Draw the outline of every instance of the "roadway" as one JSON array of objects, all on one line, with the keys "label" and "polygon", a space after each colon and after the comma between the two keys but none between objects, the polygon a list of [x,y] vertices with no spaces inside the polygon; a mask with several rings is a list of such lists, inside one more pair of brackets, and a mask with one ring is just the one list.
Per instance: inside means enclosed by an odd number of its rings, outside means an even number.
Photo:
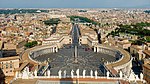
[{"label": "roadway", "polygon": [[73,24],[72,33],[72,45],[74,46],[78,46],[79,42],[79,29],[76,23],[74,26]]}]

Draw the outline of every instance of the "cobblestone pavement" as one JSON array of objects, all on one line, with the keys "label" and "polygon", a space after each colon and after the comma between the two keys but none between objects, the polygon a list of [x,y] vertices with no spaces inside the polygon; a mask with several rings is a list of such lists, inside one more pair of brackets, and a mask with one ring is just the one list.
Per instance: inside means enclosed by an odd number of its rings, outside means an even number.
[{"label": "cobblestone pavement", "polygon": [[[101,53],[99,53],[93,52],[92,48],[91,48],[87,45],[78,45],[78,40],[77,42],[79,34],[78,31],[80,29],[76,27],[78,26],[74,26],[73,31],[72,29],[72,33],[73,43],[70,45],[64,45],[64,47],[60,49],[59,50],[57,53],[51,53],[36,57],[36,58],[33,59],[36,60],[40,62],[49,61],[49,63],[51,67],[51,69],[50,70],[52,75],[58,75],[58,71],[60,70],[64,71],[65,70],[67,71],[67,75],[70,76],[70,73],[72,69],[75,71],[74,73],[76,73],[77,68],[78,69],[80,70],[80,75],[82,75],[82,72],[85,68],[86,72],[86,75],[90,75],[90,71],[93,70],[93,71],[97,70],[98,71],[98,75],[103,75],[99,68],[102,63],[103,66],[103,63],[109,61],[109,62],[111,61],[115,61],[115,57],[113,56],[111,56],[106,53],[107,54]],[[74,47],[77,46],[77,61],[79,62],[75,63],[74,60],[75,58],[74,53],[75,51]]]},{"label": "cobblestone pavement", "polygon": [[[78,59],[77,57],[78,63],[74,63],[73,48],[69,48],[67,47],[72,45],[65,45],[63,49],[62,47],[59,51],[60,52],[55,53],[51,53],[40,56],[34,59],[40,62],[48,61],[49,60],[51,68],[51,74],[56,75],[59,73],[56,73],[60,70],[64,71],[65,70],[67,71],[67,75],[70,75],[71,70],[73,69],[75,72],[78,68],[82,71],[79,71],[82,72],[85,69],[87,73],[86,75],[90,75],[90,70],[94,70],[92,71],[98,70],[99,72],[99,75],[103,75],[99,70],[100,63],[101,64],[102,64],[107,61],[109,62],[111,61],[115,61],[115,57],[113,56],[107,55],[109,54],[100,53],[92,52],[94,51],[90,48],[86,46],[82,45],[82,47],[78,48]],[[83,73],[81,73],[79,73],[81,74]]]}]

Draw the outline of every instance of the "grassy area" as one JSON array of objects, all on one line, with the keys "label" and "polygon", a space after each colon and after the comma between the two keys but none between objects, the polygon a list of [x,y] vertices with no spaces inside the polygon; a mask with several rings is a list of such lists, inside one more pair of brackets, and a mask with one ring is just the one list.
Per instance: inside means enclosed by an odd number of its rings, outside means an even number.
[{"label": "grassy area", "polygon": [[25,47],[30,48],[31,48],[37,45],[39,43],[36,41],[31,41],[33,42],[29,42],[24,45]]},{"label": "grassy area", "polygon": [[150,42],[150,36],[146,36],[145,39],[147,42]]},{"label": "grassy area", "polygon": [[121,33],[123,32],[128,33],[133,35],[146,36],[150,36],[150,30],[143,28],[146,27],[150,27],[150,23],[146,23],[142,22],[140,23],[128,25],[119,25],[119,28],[116,28],[115,32],[116,31],[118,33],[122,32]]},{"label": "grassy area", "polygon": [[87,23],[91,23],[95,25],[98,25],[99,23],[92,20],[86,17],[78,16],[69,16],[69,17],[71,21],[75,21],[76,17],[77,18],[81,21],[78,22],[85,23],[86,22]]},{"label": "grassy area", "polygon": [[61,20],[58,18],[53,18],[45,21],[43,21],[45,25],[55,25],[53,24],[57,25]]},{"label": "grassy area", "polygon": [[121,33],[125,33],[133,35],[136,35],[142,37],[146,36],[150,36],[150,30],[144,28],[146,27],[150,27],[150,23],[144,22],[146,23],[142,22],[140,23],[139,23],[128,25],[117,25],[120,26],[106,36],[112,35],[113,36],[118,36],[120,32]]}]

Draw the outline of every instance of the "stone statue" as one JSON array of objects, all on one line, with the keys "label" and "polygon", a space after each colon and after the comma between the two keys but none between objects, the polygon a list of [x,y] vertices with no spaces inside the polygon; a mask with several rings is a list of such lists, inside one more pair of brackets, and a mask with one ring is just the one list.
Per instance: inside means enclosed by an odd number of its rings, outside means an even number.
[{"label": "stone statue", "polygon": [[61,75],[62,71],[60,69],[58,72],[59,78],[61,78]]},{"label": "stone statue", "polygon": [[16,71],[15,76],[15,78],[18,78],[18,71]]},{"label": "stone statue", "polygon": [[93,70],[90,71],[91,78],[93,78]]},{"label": "stone statue", "polygon": [[64,78],[66,78],[66,70],[64,70]]},{"label": "stone statue", "polygon": [[110,72],[108,70],[107,72],[107,78],[109,78],[109,76]]},{"label": "stone statue", "polygon": [[50,77],[50,70],[47,71],[48,77]]},{"label": "stone statue", "polygon": [[143,75],[144,74],[140,73],[140,78],[142,82],[143,79]]},{"label": "stone statue", "polygon": [[19,72],[19,78],[23,77],[22,76],[22,73]]},{"label": "stone statue", "polygon": [[29,74],[29,67],[26,67],[27,74]]},{"label": "stone statue", "polygon": [[136,80],[140,80],[139,79],[138,75],[135,75]]},{"label": "stone statue", "polygon": [[30,72],[29,75],[32,80],[34,78],[33,73],[34,72]]},{"label": "stone statue", "polygon": [[37,70],[34,71],[34,76],[37,77]]},{"label": "stone statue", "polygon": [[44,72],[44,76],[47,76],[47,74],[48,73]]},{"label": "stone statue", "polygon": [[79,78],[79,69],[76,70],[77,78]]},{"label": "stone statue", "polygon": [[27,66],[23,71],[22,78],[23,79],[28,79],[29,78],[29,74]]},{"label": "stone statue", "polygon": [[95,79],[97,79],[97,75],[98,73],[96,69],[95,74]]},{"label": "stone statue", "polygon": [[132,69],[128,79],[130,80],[128,81],[131,81],[136,80],[135,75]]},{"label": "stone statue", "polygon": [[119,74],[121,79],[122,79],[123,75],[122,71],[121,70]]},{"label": "stone statue", "polygon": [[85,78],[86,70],[83,70],[83,78]]},{"label": "stone statue", "polygon": [[71,70],[71,78],[75,77],[74,76],[74,70]]}]

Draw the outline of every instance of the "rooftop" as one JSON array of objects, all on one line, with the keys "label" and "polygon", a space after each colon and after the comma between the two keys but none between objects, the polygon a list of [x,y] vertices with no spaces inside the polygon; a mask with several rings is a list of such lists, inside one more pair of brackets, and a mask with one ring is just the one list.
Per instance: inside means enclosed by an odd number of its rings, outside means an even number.
[{"label": "rooftop", "polygon": [[143,67],[148,68],[146,69],[150,70],[150,63],[146,64],[144,64]]},{"label": "rooftop", "polygon": [[150,58],[150,50],[144,50],[143,52],[149,56]]},{"label": "rooftop", "polygon": [[19,56],[14,56],[12,57],[8,57],[0,58],[0,63],[2,61],[6,61],[15,60],[19,59]]}]

